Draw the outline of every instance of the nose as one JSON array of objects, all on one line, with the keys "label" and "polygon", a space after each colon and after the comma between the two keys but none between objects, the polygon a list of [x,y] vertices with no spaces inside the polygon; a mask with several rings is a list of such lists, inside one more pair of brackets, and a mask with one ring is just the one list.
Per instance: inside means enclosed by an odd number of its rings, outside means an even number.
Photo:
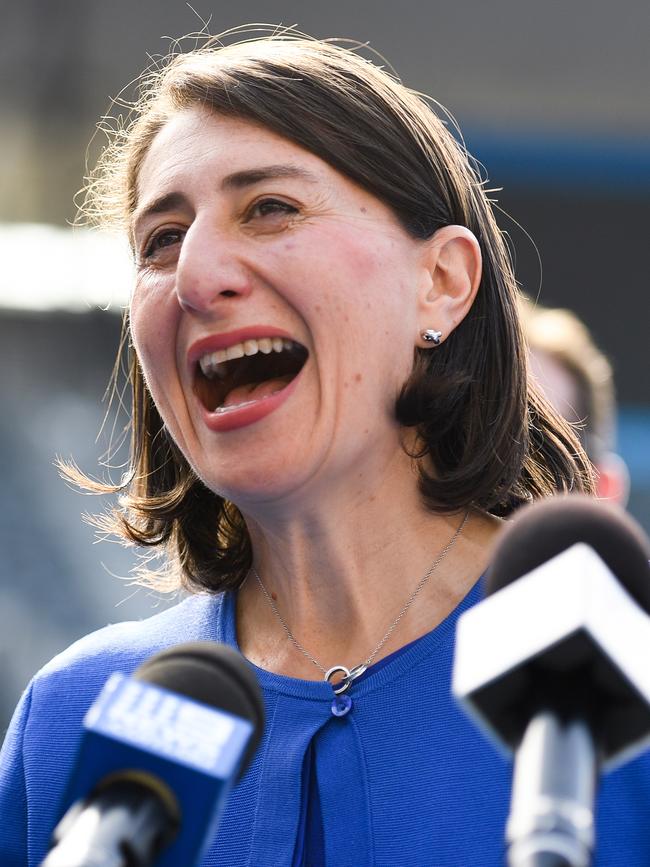
[{"label": "nose", "polygon": [[249,296],[251,289],[251,276],[236,240],[216,230],[212,224],[195,221],[188,230],[183,242],[176,268],[176,294],[182,311],[200,315],[214,314],[226,299],[235,299]]}]

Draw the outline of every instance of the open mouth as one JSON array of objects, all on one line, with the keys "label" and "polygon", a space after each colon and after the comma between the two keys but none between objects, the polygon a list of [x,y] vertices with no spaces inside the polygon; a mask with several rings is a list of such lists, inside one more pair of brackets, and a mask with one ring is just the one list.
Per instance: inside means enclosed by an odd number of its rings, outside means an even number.
[{"label": "open mouth", "polygon": [[304,346],[290,339],[274,337],[247,340],[212,353],[207,353],[200,358],[196,367],[194,383],[194,391],[206,410],[212,413],[223,413],[272,395],[286,387],[299,373],[307,360],[308,352]]}]

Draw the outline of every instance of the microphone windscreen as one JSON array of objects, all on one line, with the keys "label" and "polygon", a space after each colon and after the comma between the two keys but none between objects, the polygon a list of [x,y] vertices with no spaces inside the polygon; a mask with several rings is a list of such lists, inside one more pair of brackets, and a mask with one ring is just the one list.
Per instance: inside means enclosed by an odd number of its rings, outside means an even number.
[{"label": "microphone windscreen", "polygon": [[486,588],[488,595],[506,586],[577,543],[584,543],[594,550],[631,596],[646,612],[650,613],[650,541],[639,524],[618,506],[581,494],[568,494],[537,501],[520,509],[503,532],[495,548],[492,566],[487,575]]},{"label": "microphone windscreen", "polygon": [[171,647],[151,657],[139,666],[133,675],[134,679],[150,683],[193,700],[237,716],[250,722],[254,728],[240,767],[239,777],[244,773],[260,741],[264,726],[264,703],[257,679],[249,663],[235,650],[225,645],[209,641],[197,641]]}]

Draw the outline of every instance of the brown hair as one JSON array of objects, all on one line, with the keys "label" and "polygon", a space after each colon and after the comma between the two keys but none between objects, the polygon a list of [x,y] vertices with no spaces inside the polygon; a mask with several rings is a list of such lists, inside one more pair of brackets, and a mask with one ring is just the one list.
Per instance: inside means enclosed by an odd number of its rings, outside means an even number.
[{"label": "brown hair", "polygon": [[[436,351],[415,350],[414,368],[397,401],[396,416],[401,425],[417,428],[421,446],[415,458],[429,457],[433,473],[419,460],[421,492],[431,510],[443,512],[474,506],[504,516],[526,500],[568,490],[591,490],[592,478],[588,462],[571,430],[527,384],[525,352],[517,312],[517,290],[509,255],[475,165],[426,100],[350,49],[329,42],[286,34],[224,46],[214,40],[199,49],[173,57],[161,71],[149,74],[131,124],[117,133],[89,183],[86,214],[127,228],[136,203],[138,169],[155,135],[176,112],[195,106],[258,123],[312,152],[390,206],[410,235],[426,240],[444,225],[462,224],[477,236],[483,255],[483,274],[477,298],[468,316]],[[166,550],[169,575],[187,587],[220,590],[239,586],[251,563],[250,538],[237,507],[207,489],[194,474],[169,436],[147,390],[136,356],[131,348],[130,371],[132,395],[130,471],[120,486],[101,486],[68,467],[67,476],[88,489],[121,491],[120,507],[99,524],[137,544]]]}]

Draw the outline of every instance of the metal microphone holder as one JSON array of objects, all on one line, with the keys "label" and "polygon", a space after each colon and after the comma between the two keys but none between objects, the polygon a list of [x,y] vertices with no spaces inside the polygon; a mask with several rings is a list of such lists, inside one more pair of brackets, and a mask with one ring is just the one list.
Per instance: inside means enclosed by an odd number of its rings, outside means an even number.
[{"label": "metal microphone holder", "polygon": [[575,718],[562,721],[556,713],[546,710],[535,715],[527,727],[515,761],[510,815],[506,830],[509,867],[590,867],[594,843],[594,820],[593,809],[596,787],[596,771],[599,765],[590,728],[585,721]]}]

